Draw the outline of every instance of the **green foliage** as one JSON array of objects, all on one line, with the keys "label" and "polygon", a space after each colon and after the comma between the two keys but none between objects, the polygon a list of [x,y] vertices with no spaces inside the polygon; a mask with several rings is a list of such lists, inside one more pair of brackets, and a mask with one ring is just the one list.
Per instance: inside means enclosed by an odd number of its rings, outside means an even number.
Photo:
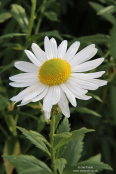
[{"label": "green foliage", "polygon": [[52,174],[52,172],[48,166],[44,163],[33,156],[23,155],[14,155],[10,156],[4,156],[4,158],[8,160],[14,165],[17,170],[19,174],[25,174],[29,173],[30,174],[34,173],[35,174],[39,173],[44,174],[44,173],[48,174]]},{"label": "green foliage", "polygon": [[[74,39],[70,40],[72,41],[68,43],[70,44],[74,43],[73,42],[78,40],[79,41],[82,43],[83,43],[87,45],[92,43],[99,44],[107,44],[109,39],[109,35],[101,34],[94,34],[96,35],[84,36],[75,38],[74,36]],[[67,35],[63,35],[66,36],[68,38],[73,38],[73,36],[71,37]]]},{"label": "green foliage", "polygon": [[105,8],[104,8],[97,13],[99,15],[101,15],[107,13],[111,13],[111,14],[115,12],[116,11],[116,7],[114,5],[110,5],[112,6],[109,6]]},{"label": "green foliage", "polygon": [[11,34],[7,34],[0,37],[0,39],[1,39],[12,37],[11,38],[18,36],[25,36],[27,34],[23,33],[9,33]]},{"label": "green foliage", "polygon": [[[20,152],[20,147],[17,137],[13,136],[9,137],[8,137],[7,141],[5,143],[4,151],[3,155],[18,155]],[[7,174],[11,174],[13,170],[14,166],[6,159],[4,157],[3,161],[4,159],[4,163],[5,169]]]},{"label": "green foliage", "polygon": [[51,11],[47,12],[45,12],[44,15],[49,19],[52,21],[58,21],[57,16],[57,14],[55,12]]},{"label": "green foliage", "polygon": [[32,143],[36,145],[36,147],[37,147],[45,152],[49,155],[50,155],[50,153],[48,149],[45,144],[45,143],[50,146],[49,142],[40,134],[36,132],[32,131],[27,131],[26,129],[18,127],[19,130],[22,131],[22,132]]},{"label": "green foliage", "polygon": [[64,168],[66,163],[68,162],[63,158],[59,158],[61,159],[56,159],[54,163],[55,163],[56,168],[57,168],[60,174],[62,174]]},{"label": "green foliage", "polygon": [[13,17],[19,24],[22,29],[23,32],[27,32],[29,23],[27,17],[26,16],[25,9],[21,6],[16,4],[12,4],[12,6],[11,13]]},{"label": "green foliage", "polygon": [[80,137],[81,135],[82,137],[85,133],[90,132],[95,130],[90,129],[82,128],[78,130],[76,130],[71,132],[72,134],[69,138],[65,137],[60,140],[59,143],[57,143],[56,147],[55,145],[55,150],[67,143],[68,143],[68,142]]},{"label": "green foliage", "polygon": [[59,108],[57,115],[55,117],[55,131],[62,117],[62,113],[60,109]]},{"label": "green foliage", "polygon": [[[105,164],[102,162],[100,162],[100,154],[99,154],[95,156],[90,158],[89,160],[88,158],[88,160],[77,163],[78,164],[69,168],[65,171],[64,170],[63,174],[73,174],[76,169],[77,171],[80,167],[81,166],[83,167],[82,171],[81,169],[79,173],[86,169],[87,170],[88,168],[90,172],[90,174],[93,169],[93,174],[95,170],[95,172],[101,171],[105,169],[106,170],[112,170],[112,168],[106,164]],[[92,165],[92,168],[91,167]]]},{"label": "green foliage", "polygon": [[[55,135],[60,135],[65,134],[69,135],[69,137],[73,134],[68,132],[70,131],[70,127],[69,120],[65,117],[57,129],[57,134]],[[57,149],[56,152],[56,157],[57,159],[62,157],[66,147],[66,144],[64,144],[64,145]],[[54,139],[56,140],[55,141],[54,146],[58,144],[62,139],[63,138],[59,137]]]},{"label": "green foliage", "polygon": [[112,115],[114,119],[115,125],[116,123],[116,94],[115,96],[116,92],[116,87],[113,85],[111,85],[110,88],[110,97],[111,107]]},{"label": "green foliage", "polygon": [[95,116],[101,117],[101,115],[94,111],[85,107],[76,107],[78,108],[73,108],[72,107],[71,112],[74,112],[76,110],[78,112],[82,113],[91,114]]},{"label": "green foliage", "polygon": [[3,109],[9,105],[9,101],[8,98],[7,98],[0,94],[0,110]]},{"label": "green foliage", "polygon": [[112,56],[115,61],[116,59],[116,22],[111,31],[110,44],[110,51]]},{"label": "green foliage", "polygon": [[83,149],[83,141],[82,143],[84,136],[80,136],[80,137],[75,139],[68,143],[64,152],[64,153],[63,157],[67,160],[67,163],[65,169],[72,166],[76,165],[79,160],[81,156],[81,153]]},{"label": "green foliage", "polygon": [[[115,23],[115,19],[113,15],[109,13],[100,13],[100,15],[102,15],[102,17],[108,21],[113,24]],[[98,12],[98,15],[100,11],[101,12],[101,9],[103,12],[104,7],[105,6],[103,6],[98,3],[90,1],[89,3],[92,7],[93,8],[97,11],[95,12]]]},{"label": "green foliage", "polygon": [[0,15],[0,23],[4,22],[5,21],[10,18],[11,18],[11,14],[9,12],[5,12],[1,14]]}]

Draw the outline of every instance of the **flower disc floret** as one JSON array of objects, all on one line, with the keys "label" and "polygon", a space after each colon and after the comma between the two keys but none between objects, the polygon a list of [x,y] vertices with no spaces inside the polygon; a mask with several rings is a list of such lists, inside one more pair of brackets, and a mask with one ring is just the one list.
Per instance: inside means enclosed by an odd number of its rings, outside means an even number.
[{"label": "flower disc floret", "polygon": [[71,67],[69,63],[65,60],[63,60],[60,58],[54,58],[49,60],[48,60],[43,63],[39,70],[38,77],[40,82],[50,86],[54,85],[58,85],[65,82],[69,77],[71,73]]}]

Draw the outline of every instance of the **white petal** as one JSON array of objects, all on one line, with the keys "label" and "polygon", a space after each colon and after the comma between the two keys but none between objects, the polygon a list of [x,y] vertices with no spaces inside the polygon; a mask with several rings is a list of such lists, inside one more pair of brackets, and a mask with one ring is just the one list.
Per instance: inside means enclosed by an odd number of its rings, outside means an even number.
[{"label": "white petal", "polygon": [[63,114],[68,118],[70,117],[70,113],[69,109],[68,102],[64,93],[62,90],[63,89],[59,89],[61,90],[61,95],[59,103],[59,107],[61,108]]},{"label": "white petal", "polygon": [[50,39],[52,49],[53,57],[53,58],[57,58],[57,44],[55,39],[53,38]]},{"label": "white petal", "polygon": [[32,46],[31,46],[34,53],[37,58],[38,58],[39,62],[41,62],[42,65],[44,61],[45,62],[47,59],[45,52],[36,44],[34,43],[32,43]]},{"label": "white petal", "polygon": [[21,100],[28,94],[34,90],[38,87],[38,83],[34,85],[27,88],[22,91],[17,95],[11,98],[10,100],[12,101],[16,101],[17,102]]},{"label": "white petal", "polygon": [[38,83],[38,86],[34,91],[27,95],[23,98],[22,102],[25,102],[31,99],[32,99],[38,95],[45,89],[46,85],[42,84],[43,83]]},{"label": "white petal", "polygon": [[35,57],[33,53],[28,50],[24,50],[26,54],[32,63],[33,62],[36,66],[40,67],[41,65],[41,64],[37,58]]},{"label": "white petal", "polygon": [[9,77],[10,80],[18,82],[29,82],[34,80],[38,80],[39,81],[38,77],[38,73],[22,73]]},{"label": "white petal", "polygon": [[43,98],[44,98],[48,91],[49,87],[47,85],[46,88],[36,97],[32,99],[32,102],[35,102],[41,100]]},{"label": "white petal", "polygon": [[80,45],[80,42],[77,41],[75,42],[70,46],[65,55],[64,60],[67,60],[68,61],[72,59],[76,53]]},{"label": "white petal", "polygon": [[76,98],[83,100],[88,100],[92,98],[91,96],[83,95],[81,96],[76,96]]},{"label": "white petal", "polygon": [[44,40],[44,44],[46,56],[48,60],[53,58],[52,47],[51,48],[51,43],[48,37],[46,36]]},{"label": "white petal", "polygon": [[96,53],[97,49],[96,49],[94,44],[92,44],[88,46],[79,52],[74,56],[72,60],[69,61],[70,64],[73,68],[73,66],[77,66],[79,64],[88,60],[93,57],[94,54],[92,54],[94,51],[94,49]]},{"label": "white petal", "polygon": [[85,61],[92,59],[91,58],[95,56],[98,50],[97,48],[93,48],[95,49],[93,51],[90,55]]},{"label": "white petal", "polygon": [[88,80],[89,79],[98,78],[102,76],[105,72],[106,71],[99,71],[101,72],[87,73],[71,73],[71,75],[69,76],[74,77],[78,79],[83,79]]},{"label": "white petal", "polygon": [[60,99],[60,89],[58,85],[54,85],[54,86],[49,87],[49,90],[47,94],[44,99],[43,104],[43,110],[45,110],[49,112],[50,112],[50,111],[52,107],[52,105],[54,105],[58,103]]},{"label": "white petal", "polygon": [[72,66],[72,72],[85,72],[93,69],[99,66],[104,60],[104,58],[99,58],[97,59],[83,63],[73,68]]},{"label": "white petal", "polygon": [[107,81],[99,79],[89,79],[91,80],[87,80],[87,81],[95,84],[99,86],[103,86],[107,84]]},{"label": "white petal", "polygon": [[31,63],[23,61],[18,61],[14,63],[14,66],[18,69],[25,72],[37,72],[39,69],[39,67]]},{"label": "white petal", "polygon": [[76,101],[74,94],[71,92],[65,84],[66,83],[63,83],[60,85],[61,87],[64,92],[65,94],[66,92],[66,95],[69,100],[74,107],[76,107],[77,104]]},{"label": "white petal", "polygon": [[34,80],[36,81],[26,82],[13,82],[9,83],[10,86],[15,87],[26,87],[37,84],[38,82],[38,80]]},{"label": "white petal", "polygon": [[43,110],[49,112],[50,112],[53,104],[52,105],[53,101],[52,96],[53,98],[52,92],[53,92],[51,87],[53,86],[49,87],[48,91],[46,95],[43,100]]},{"label": "white petal", "polygon": [[67,49],[67,40],[62,41],[61,43],[58,47],[58,58],[59,58],[63,59]]},{"label": "white petal", "polygon": [[31,100],[29,100],[25,102],[20,102],[22,103],[16,106],[23,106],[31,102]]},{"label": "white petal", "polygon": [[81,88],[89,90],[94,90],[98,89],[98,85],[97,85],[94,83],[90,82],[86,80],[84,80],[72,77],[68,77],[74,81],[76,82],[74,83],[77,83]]},{"label": "white petal", "polygon": [[60,99],[60,89],[58,85],[53,85],[55,86],[51,86],[52,94],[52,104],[54,105],[58,103]]},{"label": "white petal", "polygon": [[84,89],[81,88],[78,84],[77,82],[76,84],[76,82],[73,78],[69,77],[69,78],[65,83],[67,87],[71,90],[74,95],[76,95],[80,96],[86,94],[88,91]]},{"label": "white petal", "polygon": [[51,112],[44,111],[44,112],[46,119],[49,119],[51,114]]}]

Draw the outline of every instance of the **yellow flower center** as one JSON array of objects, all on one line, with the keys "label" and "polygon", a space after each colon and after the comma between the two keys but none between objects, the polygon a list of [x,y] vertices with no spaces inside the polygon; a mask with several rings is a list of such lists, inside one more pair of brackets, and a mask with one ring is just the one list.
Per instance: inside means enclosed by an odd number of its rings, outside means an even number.
[{"label": "yellow flower center", "polygon": [[39,70],[38,77],[40,82],[50,86],[53,85],[58,85],[66,81],[70,75],[71,73],[71,67],[69,63],[65,60],[63,60],[60,58],[54,58],[49,60],[48,60],[43,63]]}]

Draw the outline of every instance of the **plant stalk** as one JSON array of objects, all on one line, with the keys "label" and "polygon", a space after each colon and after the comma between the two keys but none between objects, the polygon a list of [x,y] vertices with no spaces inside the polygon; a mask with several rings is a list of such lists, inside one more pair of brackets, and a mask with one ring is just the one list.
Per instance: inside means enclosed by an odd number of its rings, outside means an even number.
[{"label": "plant stalk", "polygon": [[[45,7],[44,5],[41,9],[41,13],[39,17],[39,18],[36,29],[35,30],[35,34],[38,34],[39,32],[40,26],[43,18],[44,10],[45,12]],[[46,3],[46,0],[44,0],[43,3],[43,4]]]},{"label": "plant stalk", "polygon": [[25,38],[28,38],[31,34],[33,26],[34,20],[35,11],[36,7],[36,0],[31,0],[32,2],[31,15],[30,19],[29,26],[27,33],[27,37]]},{"label": "plant stalk", "polygon": [[54,163],[55,159],[55,155],[54,146],[54,130],[55,120],[55,116],[52,112],[51,116],[51,120],[50,131],[50,139],[51,149],[50,147],[51,155],[51,160],[52,164],[53,174],[57,174],[57,171]]}]

